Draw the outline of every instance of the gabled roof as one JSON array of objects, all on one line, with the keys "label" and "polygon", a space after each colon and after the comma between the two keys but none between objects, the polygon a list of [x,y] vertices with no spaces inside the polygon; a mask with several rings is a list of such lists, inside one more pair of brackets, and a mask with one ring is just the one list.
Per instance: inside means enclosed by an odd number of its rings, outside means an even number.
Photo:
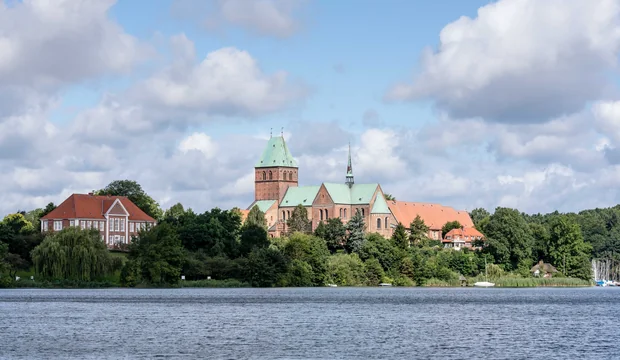
[{"label": "gabled roof", "polygon": [[[447,234],[444,234],[444,238],[443,242],[449,242],[456,237],[459,237],[466,242],[471,242],[471,238],[479,237],[483,238],[485,236],[476,229],[472,227],[465,227],[461,228],[451,229]],[[447,239],[449,236],[451,239]]]},{"label": "gabled roof", "polygon": [[409,227],[410,223],[419,215],[428,227],[433,230],[440,230],[448,222],[457,220],[462,226],[472,228],[474,227],[473,221],[466,211],[458,211],[451,207],[430,203],[422,203],[398,201],[389,201],[388,206],[397,221],[402,223],[405,227]]},{"label": "gabled roof", "polygon": [[384,197],[382,193],[378,193],[376,197],[375,201],[371,210],[371,214],[390,214],[390,211],[387,202]]},{"label": "gabled roof", "polygon": [[253,203],[247,210],[251,210],[254,206],[258,206],[259,210],[263,212],[265,212],[271,208],[276,202],[275,200],[258,200]]},{"label": "gabled roof", "polygon": [[318,193],[320,186],[304,186],[300,187],[289,187],[286,192],[280,204],[281,207],[291,207],[296,206],[300,204],[304,206],[311,206]]},{"label": "gabled roof", "polygon": [[266,148],[265,148],[261,157],[255,166],[256,168],[280,166],[281,167],[297,167],[297,163],[290,152],[282,136],[277,136],[269,139]]},{"label": "gabled roof", "polygon": [[90,219],[105,219],[104,215],[113,205],[117,198],[129,214],[129,220],[155,222],[155,220],[144,212],[126,197],[116,196],[100,196],[85,194],[73,194],[63,202],[55,209],[41,219],[73,219],[77,218]]},{"label": "gabled roof", "polygon": [[369,204],[379,184],[355,184],[350,188],[347,184],[327,183],[323,183],[335,204],[360,205],[365,204]]}]

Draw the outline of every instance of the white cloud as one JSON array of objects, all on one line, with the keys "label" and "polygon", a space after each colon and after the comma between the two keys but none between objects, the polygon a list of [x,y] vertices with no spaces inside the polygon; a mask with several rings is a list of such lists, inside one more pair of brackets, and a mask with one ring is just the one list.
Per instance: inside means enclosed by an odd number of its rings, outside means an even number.
[{"label": "white cloud", "polygon": [[438,51],[426,50],[423,56],[422,71],[413,83],[397,85],[385,96],[389,99],[411,100],[430,98],[453,118],[481,117],[488,121],[511,122],[538,122],[581,110],[587,101],[599,99],[608,84],[607,71],[616,68],[620,46],[620,3],[616,0],[502,0],[479,8],[477,18],[462,17],[442,29]]},{"label": "white cloud", "polygon": [[189,151],[195,150],[199,151],[208,159],[213,158],[217,153],[217,144],[212,141],[211,137],[204,133],[193,133],[186,138],[182,140],[179,146],[179,150],[186,154]]},{"label": "white cloud", "polygon": [[223,21],[227,22],[233,25],[238,26],[262,35],[273,36],[282,38],[291,36],[298,31],[300,27],[300,23],[296,16],[296,11],[300,9],[306,1],[304,0],[255,0],[250,2],[243,0],[218,0],[215,13],[210,16],[207,20],[207,25],[214,27],[220,26]]}]

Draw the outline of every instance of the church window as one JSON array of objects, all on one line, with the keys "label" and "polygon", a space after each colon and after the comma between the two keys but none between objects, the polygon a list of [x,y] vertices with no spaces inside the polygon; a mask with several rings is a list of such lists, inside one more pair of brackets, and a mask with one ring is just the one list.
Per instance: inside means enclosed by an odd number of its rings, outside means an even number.
[{"label": "church window", "polygon": [[264,170],[262,173],[262,180],[266,180],[266,173]]},{"label": "church window", "polygon": [[287,215],[289,219],[291,215],[290,210],[287,210]]},{"label": "church window", "polygon": [[381,229],[381,220],[379,217],[377,220],[377,229]]},{"label": "church window", "polygon": [[273,176],[272,171],[269,171],[269,180],[273,180]]},{"label": "church window", "polygon": [[339,211],[340,215],[340,218],[344,217],[343,216],[343,210],[341,207]]},{"label": "church window", "polygon": [[328,211],[329,210],[325,209],[325,218],[328,219],[329,219]]},{"label": "church window", "polygon": [[289,180],[291,180],[292,182],[293,178],[293,174],[291,171],[289,174]]},{"label": "church window", "polygon": [[286,220],[286,213],[283,209],[282,214],[282,219],[285,220]]},{"label": "church window", "polygon": [[320,219],[322,222],[323,218],[323,210],[321,209],[319,210],[320,214]]},{"label": "church window", "polygon": [[365,216],[363,207],[361,210],[361,214],[363,218]]},{"label": "church window", "polygon": [[344,219],[347,219],[347,210],[345,207],[344,212]]},{"label": "church window", "polygon": [[385,222],[384,226],[385,224],[384,228],[387,229],[388,229],[388,217],[385,217]]}]

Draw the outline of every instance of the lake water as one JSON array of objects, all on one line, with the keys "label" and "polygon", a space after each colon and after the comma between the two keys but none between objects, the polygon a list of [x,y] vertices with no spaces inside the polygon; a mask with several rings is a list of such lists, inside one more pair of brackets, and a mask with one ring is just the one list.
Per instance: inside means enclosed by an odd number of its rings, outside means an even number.
[{"label": "lake water", "polygon": [[52,359],[57,358],[92,359],[145,358],[274,359],[405,359],[417,358],[462,359],[480,358],[489,359],[607,359],[620,357],[620,288],[533,289],[423,288],[291,288],[287,289],[196,289],[0,290],[0,358]]}]

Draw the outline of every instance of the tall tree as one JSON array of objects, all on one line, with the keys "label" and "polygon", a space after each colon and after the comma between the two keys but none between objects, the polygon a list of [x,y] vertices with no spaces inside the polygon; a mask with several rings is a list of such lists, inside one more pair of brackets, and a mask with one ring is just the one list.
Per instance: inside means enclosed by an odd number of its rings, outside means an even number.
[{"label": "tall tree", "polygon": [[490,218],[489,222],[486,226],[486,242],[485,251],[493,255],[496,264],[501,265],[507,270],[512,270],[529,268],[532,263],[532,249],[534,242],[532,232],[522,215],[518,211],[514,209],[498,207]]},{"label": "tall tree", "polygon": [[253,249],[257,248],[259,249],[268,247],[270,244],[267,231],[266,231],[265,227],[249,222],[251,223],[246,222],[241,228],[239,251],[240,255],[245,256],[249,254]]},{"label": "tall tree", "polygon": [[584,242],[582,234],[578,224],[567,216],[558,216],[552,221],[547,252],[549,261],[551,263],[566,276],[581,278],[587,280],[591,279],[591,265],[589,259],[590,253],[592,249],[591,245]]},{"label": "tall tree", "polygon": [[352,218],[349,221],[346,226],[348,234],[346,241],[346,247],[347,251],[352,252],[359,252],[365,240],[365,232],[366,226],[363,218],[360,211],[358,209]]},{"label": "tall tree", "polygon": [[337,251],[338,249],[342,249],[345,241],[346,234],[346,230],[345,226],[340,218],[331,218],[326,221],[326,223],[320,222],[315,231],[315,236],[319,237],[325,240],[330,251],[333,252]]},{"label": "tall tree", "polygon": [[392,194],[384,193],[384,197],[386,201],[395,201],[396,199]]},{"label": "tall tree", "polygon": [[69,279],[85,281],[91,281],[110,275],[120,267],[119,259],[111,256],[105,245],[101,240],[99,232],[95,230],[82,230],[76,227],[71,227],[58,232],[50,233],[41,244],[31,252],[36,274],[43,277],[53,279]]},{"label": "tall tree", "polygon": [[96,192],[97,195],[124,196],[126,197],[147,214],[157,220],[161,220],[163,216],[163,213],[158,203],[143,190],[140,184],[135,181],[129,180],[116,180],[107,185],[106,187]]},{"label": "tall tree", "polygon": [[245,224],[249,224],[253,225],[267,229],[267,222],[265,216],[265,212],[261,211],[259,207],[255,205],[255,206],[251,208],[249,212],[245,221]]},{"label": "tall tree", "polygon": [[185,210],[182,204],[180,203],[176,203],[164,212],[164,219],[168,221],[177,221],[185,214]]},{"label": "tall tree", "polygon": [[307,209],[303,205],[299,204],[292,212],[290,217],[287,221],[288,233],[291,234],[295,232],[299,232],[307,234],[311,233],[311,224],[308,216]]},{"label": "tall tree", "polygon": [[329,254],[325,240],[312,235],[308,235],[297,232],[291,235],[284,248],[284,255],[291,260],[299,260],[309,264],[312,272],[312,285],[319,286],[325,285],[328,273],[327,265],[327,261]]},{"label": "tall tree", "polygon": [[410,240],[411,244],[418,245],[424,245],[428,239],[428,235],[429,227],[425,223],[423,219],[418,214],[410,225]]},{"label": "tall tree", "polygon": [[474,208],[470,213],[473,222],[476,229],[484,234],[484,225],[489,222],[488,221],[491,214],[485,209],[483,208]]},{"label": "tall tree", "polygon": [[408,236],[406,232],[406,229],[403,224],[399,222],[394,231],[392,235],[392,243],[398,248],[404,251],[408,249],[409,245],[409,240]]},{"label": "tall tree", "polygon": [[184,258],[184,253],[181,241],[171,225],[166,223],[161,224],[139,234],[129,246],[129,260],[122,271],[121,282],[128,285],[134,285],[142,281],[155,285],[176,284],[180,280],[181,270]]}]

